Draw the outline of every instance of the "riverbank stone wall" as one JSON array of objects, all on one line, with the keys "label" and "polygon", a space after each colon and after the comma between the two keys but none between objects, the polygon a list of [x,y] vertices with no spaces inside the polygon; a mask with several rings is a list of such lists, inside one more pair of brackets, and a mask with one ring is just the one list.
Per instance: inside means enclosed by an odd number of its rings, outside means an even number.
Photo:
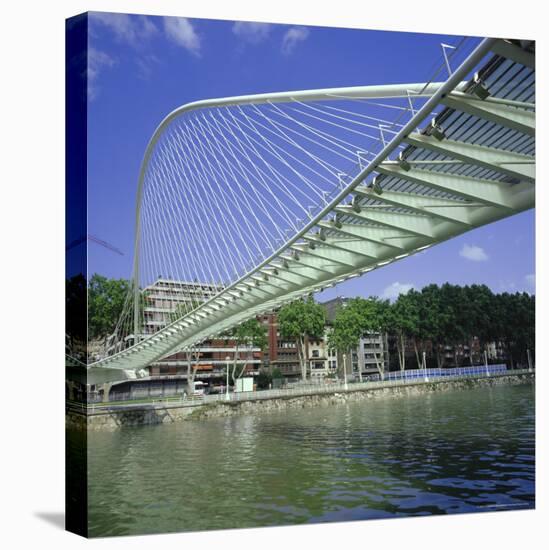
[{"label": "riverbank stone wall", "polygon": [[141,407],[127,410],[100,410],[84,412],[68,407],[66,414],[66,429],[87,430],[114,430],[130,427],[195,420],[246,414],[252,415],[288,409],[322,406],[329,406],[372,399],[418,395],[435,392],[455,390],[462,390],[506,384],[534,384],[535,374],[530,374],[506,375],[498,377],[421,382],[411,385],[392,386],[355,390],[351,387],[348,391],[297,396],[282,397],[249,401],[222,401],[209,404],[198,403],[195,405],[167,406],[160,404],[145,404]]}]

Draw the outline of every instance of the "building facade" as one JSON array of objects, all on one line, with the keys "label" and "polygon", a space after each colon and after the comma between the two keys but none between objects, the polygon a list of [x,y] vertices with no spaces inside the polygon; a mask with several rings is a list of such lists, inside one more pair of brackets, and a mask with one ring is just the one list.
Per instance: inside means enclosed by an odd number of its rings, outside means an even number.
[{"label": "building facade", "polygon": [[274,312],[262,316],[259,320],[266,327],[268,344],[263,356],[263,366],[271,370],[278,368],[286,380],[293,380],[301,377],[301,368],[296,340],[282,338],[279,328],[277,314]]},{"label": "building facade", "polygon": [[[148,369],[151,377],[168,376],[187,379],[189,367],[196,371],[195,379],[204,381],[213,386],[219,386],[226,382],[227,368],[231,371],[235,366],[238,373],[244,368],[244,376],[257,376],[262,360],[262,353],[260,349],[238,345],[233,340],[219,338],[207,341],[190,351],[181,351],[151,364]],[[177,318],[215,295],[220,289],[208,284],[159,278],[157,281],[143,289],[143,315],[144,319],[143,336],[150,336]]]},{"label": "building facade", "polygon": [[142,292],[143,300],[143,337],[153,334],[174,320],[178,316],[193,309],[197,305],[206,301],[216,295],[219,289],[211,285],[202,283],[181,281],[159,278],[152,284],[144,288]]}]

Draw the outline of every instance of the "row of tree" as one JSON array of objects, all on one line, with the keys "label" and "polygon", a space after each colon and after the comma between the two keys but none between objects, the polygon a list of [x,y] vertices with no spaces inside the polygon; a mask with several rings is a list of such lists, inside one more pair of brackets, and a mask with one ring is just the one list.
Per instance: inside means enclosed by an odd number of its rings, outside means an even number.
[{"label": "row of tree", "polygon": [[[361,337],[367,333],[386,333],[395,338],[399,368],[406,369],[407,350],[413,347],[417,367],[421,369],[424,351],[431,363],[439,367],[443,364],[446,346],[450,346],[454,352],[454,361],[457,367],[459,347],[467,345],[470,350],[470,362],[473,363],[473,345],[476,340],[480,350],[484,351],[491,342],[501,343],[512,367],[514,361],[525,363],[527,350],[533,350],[535,343],[535,297],[526,293],[494,293],[485,285],[458,286],[446,283],[440,286],[434,284],[424,287],[421,291],[411,290],[405,294],[401,294],[394,303],[374,297],[369,299],[359,297],[348,300],[337,311],[328,336],[328,347],[336,350],[341,354],[350,354],[358,345]],[[320,339],[325,333],[325,309],[311,298],[294,302],[281,308],[278,315],[279,329],[282,337],[296,341],[303,379],[306,377],[305,339]],[[383,361],[380,353],[373,353],[379,373],[383,374]]]},{"label": "row of tree", "polygon": [[480,352],[486,351],[488,344],[493,342],[502,344],[512,367],[514,361],[526,362],[526,350],[533,350],[535,343],[535,296],[524,293],[494,293],[485,285],[458,286],[447,283],[441,286],[431,284],[418,291],[412,290],[402,295],[392,304],[385,307],[385,315],[380,318],[380,327],[397,335],[400,367],[405,368],[405,350],[408,342],[412,342],[418,364],[420,360],[420,352],[430,352],[436,359],[437,366],[442,366],[445,346],[451,346],[454,351],[454,361],[457,367],[458,359],[457,355],[459,347],[466,345],[470,348],[470,363],[473,359],[474,340],[478,340]]}]

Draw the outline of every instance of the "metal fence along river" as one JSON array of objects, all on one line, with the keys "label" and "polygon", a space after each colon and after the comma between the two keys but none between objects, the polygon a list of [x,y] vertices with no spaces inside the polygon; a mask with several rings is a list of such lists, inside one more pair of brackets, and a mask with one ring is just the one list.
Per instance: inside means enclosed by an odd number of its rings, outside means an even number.
[{"label": "metal fence along river", "polygon": [[455,380],[495,376],[516,375],[532,372],[528,369],[507,370],[504,364],[446,369],[421,369],[386,373],[383,380],[379,379],[379,375],[362,382],[332,382],[308,384],[296,383],[284,388],[246,392],[236,392],[187,397],[183,394],[171,397],[153,396],[149,398],[137,399],[129,393],[121,393],[117,395],[116,399],[107,403],[70,404],[78,408],[86,409],[90,412],[108,409],[116,410],[122,408],[126,409],[142,407],[144,402],[165,407],[195,406],[201,404],[229,401],[249,401],[269,399],[295,397],[318,394],[327,394],[340,392],[357,391],[387,387],[419,384],[444,380]]}]

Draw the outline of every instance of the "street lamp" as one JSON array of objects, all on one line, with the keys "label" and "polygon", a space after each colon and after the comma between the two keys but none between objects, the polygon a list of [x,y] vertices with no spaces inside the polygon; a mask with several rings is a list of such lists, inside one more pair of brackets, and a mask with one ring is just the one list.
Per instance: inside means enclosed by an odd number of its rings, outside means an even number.
[{"label": "street lamp", "polygon": [[230,400],[229,389],[229,368],[230,356],[225,356],[227,370],[226,375],[226,391],[225,400]]},{"label": "street lamp", "polygon": [[347,378],[346,367],[346,361],[347,355],[345,354],[343,354],[343,366],[344,380],[344,384],[345,390],[348,390]]}]

